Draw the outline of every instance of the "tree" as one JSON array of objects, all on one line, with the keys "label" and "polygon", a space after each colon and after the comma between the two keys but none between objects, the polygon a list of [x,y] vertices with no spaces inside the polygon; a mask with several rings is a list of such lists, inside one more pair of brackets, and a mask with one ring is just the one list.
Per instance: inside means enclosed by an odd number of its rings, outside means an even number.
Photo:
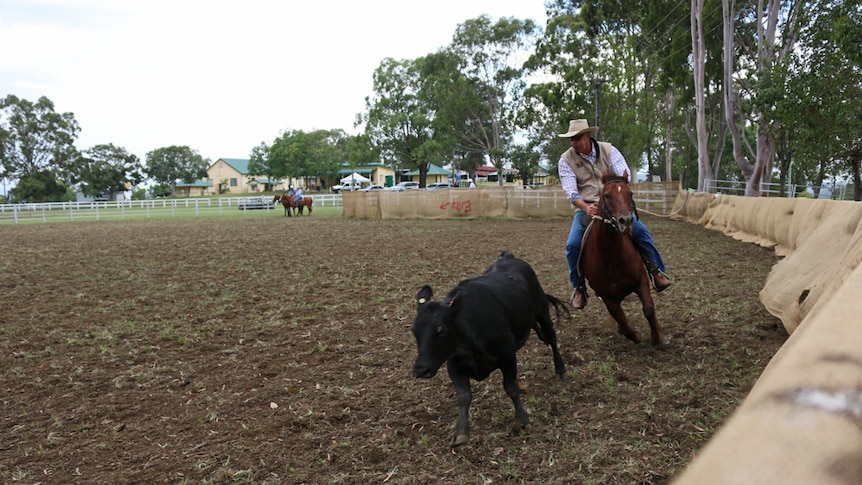
[{"label": "tree", "polygon": [[[568,145],[556,139],[554,134],[574,117],[592,118],[601,128],[598,138],[611,141],[623,151],[634,172],[645,161],[650,173],[658,173],[660,141],[669,148],[675,139],[672,125],[683,127],[678,114],[692,105],[689,99],[677,100],[676,96],[689,96],[681,86],[691,85],[689,64],[690,44],[680,43],[682,27],[688,28],[687,8],[680,8],[680,2],[640,2],[632,0],[598,0],[576,1],[558,0],[547,4],[549,21],[527,65],[540,81],[525,90],[524,118],[531,126],[530,139],[537,143],[544,139],[543,154],[554,162]],[[665,111],[657,109],[665,102]],[[671,164],[667,154],[665,164]]]},{"label": "tree", "polygon": [[137,156],[128,152],[125,148],[117,147],[112,144],[104,144],[92,147],[84,152],[75,165],[75,172],[72,177],[73,183],[81,183],[81,191],[84,195],[93,196],[104,194],[114,200],[117,193],[126,190],[126,184],[136,185],[144,181],[143,168]]},{"label": "tree", "polygon": [[[251,150],[248,168],[249,175],[265,176],[271,181],[280,178],[284,176],[284,171],[277,167],[271,155],[271,147],[264,142],[262,142]],[[223,181],[218,183],[219,193],[227,193],[229,190],[228,184]],[[265,191],[272,191],[272,184],[265,184]]]},{"label": "tree", "polygon": [[309,133],[310,145],[310,151],[303,164],[299,165],[297,175],[303,178],[336,176],[342,167],[345,160],[351,161],[355,156],[350,153],[351,148],[358,151],[361,147],[357,143],[357,139],[349,136],[346,132],[340,129],[324,130],[320,129]]},{"label": "tree", "polygon": [[420,186],[424,187],[430,163],[441,160],[444,152],[434,127],[436,108],[427,97],[420,94],[421,82],[420,71],[417,61],[385,58],[373,74],[373,95],[366,98],[366,112],[358,117],[357,124],[365,123],[365,134],[372,145],[397,173],[400,168],[417,169],[420,174]]},{"label": "tree", "polygon": [[210,161],[202,157],[197,151],[185,146],[171,146],[156,149],[147,153],[145,173],[158,183],[170,186],[172,195],[176,195],[176,182],[179,180],[190,183],[199,178],[205,177]]},{"label": "tree", "polygon": [[[501,18],[495,24],[487,14],[458,25],[452,42],[447,50],[459,61],[458,70],[462,76],[452,75],[454,85],[448,89],[439,90],[442,109],[437,116],[449,115],[448,125],[454,127],[454,134],[465,151],[484,153],[501,174],[505,168],[506,156],[512,146],[526,87],[524,62],[534,47],[541,30],[532,20],[521,20],[513,18]],[[498,184],[504,183],[501,176]],[[447,91],[450,95],[442,96]]]},{"label": "tree", "polygon": [[378,161],[380,157],[378,150],[372,145],[367,135],[363,133],[353,136],[347,138],[345,146],[347,154],[347,161],[351,168],[372,161]]},{"label": "tree", "polygon": [[16,200],[30,202],[59,202],[63,201],[74,200],[74,195],[62,182],[57,180],[53,173],[46,171],[39,171],[27,174],[20,178],[17,185],[9,191]]},{"label": "tree", "polygon": [[[540,152],[534,150],[532,146],[516,145],[510,149],[508,157],[512,162],[512,167],[518,171],[518,176],[521,180],[523,185],[526,187],[533,184],[533,178],[538,172],[540,157]],[[500,179],[503,179],[501,171]]]},{"label": "tree", "polygon": [[68,174],[68,164],[77,158],[78,154],[74,144],[80,129],[72,113],[57,113],[51,100],[44,96],[39,98],[36,103],[9,94],[0,101],[0,145],[0,175],[19,179],[39,173],[51,172],[55,177]]},{"label": "tree", "polygon": [[[741,8],[737,9],[734,0],[722,0],[724,24],[724,84],[727,122],[733,142],[733,156],[746,181],[746,196],[759,196],[763,189],[763,185],[770,182],[776,154],[779,127],[776,123],[776,104],[783,95],[784,79],[780,76],[781,66],[792,52],[799,33],[801,14],[804,4],[794,0],[778,0],[758,1],[753,13]],[[745,70],[748,74],[746,82],[755,88],[750,91],[751,105],[749,114],[737,109],[734,77],[736,73],[733,64],[737,38],[741,41],[741,51],[749,53]],[[752,164],[742,149],[743,140],[737,127],[749,124],[756,126],[756,140],[755,160]],[[735,19],[740,15],[744,17],[749,14],[749,21],[753,20],[754,28],[753,35],[745,35],[749,30],[735,28]]]},{"label": "tree", "polygon": [[692,65],[693,63],[695,99],[696,142],[698,158],[698,191],[703,191],[706,179],[712,178],[708,155],[708,140],[706,123],[705,76],[706,52],[704,35],[703,12],[704,0],[692,0],[691,7]]},{"label": "tree", "polygon": [[779,152],[785,164],[782,168],[782,178],[792,165],[794,175],[805,175],[806,181],[813,185],[816,197],[826,178],[850,173],[854,188],[853,200],[862,200],[862,176],[859,171],[862,158],[862,103],[851,101],[862,99],[862,64],[857,43],[847,43],[846,39],[862,38],[862,7],[834,0],[820,0],[805,12],[808,17],[800,34],[800,44],[777,78],[786,79],[783,85],[774,85],[773,89],[781,89],[784,95],[776,97],[775,118],[784,136]]},{"label": "tree", "polygon": [[308,133],[301,130],[291,130],[285,131],[273,143],[269,150],[266,158],[270,167],[272,176],[302,179],[321,177],[334,176],[347,156],[346,151],[348,136],[342,129],[333,130],[316,130]]}]

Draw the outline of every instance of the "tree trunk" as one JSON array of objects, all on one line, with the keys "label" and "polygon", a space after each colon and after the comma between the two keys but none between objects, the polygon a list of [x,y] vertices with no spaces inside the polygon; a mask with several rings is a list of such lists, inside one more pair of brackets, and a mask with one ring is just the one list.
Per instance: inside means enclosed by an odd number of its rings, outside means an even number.
[{"label": "tree trunk", "polygon": [[779,197],[787,197],[786,187],[787,189],[788,182],[792,184],[792,180],[788,180],[792,160],[789,151],[790,138],[793,136],[785,129],[778,140],[780,148],[779,152]]},{"label": "tree trunk", "polygon": [[814,194],[815,199],[819,198],[819,194],[824,182],[826,172],[826,168],[828,164],[828,162],[824,160],[820,160],[818,171],[816,178],[815,184],[813,188]]},{"label": "tree trunk", "polygon": [[723,85],[723,93],[725,109],[726,124],[731,134],[733,150],[733,157],[740,169],[746,181],[750,180],[755,168],[750,163],[744,153],[740,132],[735,120],[736,112],[736,98],[734,92],[733,78],[734,66],[734,31],[735,1],[729,0],[722,0],[723,18],[723,72],[724,76]]},{"label": "tree trunk", "polygon": [[673,180],[672,175],[672,131],[673,125],[671,121],[674,112],[675,100],[675,95],[673,87],[669,87],[665,95],[666,101],[666,116],[665,129],[666,133],[665,138],[665,180],[669,181]]},{"label": "tree trunk", "polygon": [[698,164],[698,180],[697,191],[705,191],[706,180],[712,177],[708,154],[708,142],[706,126],[705,105],[705,50],[704,29],[702,21],[702,13],[704,0],[692,0],[691,24],[692,44],[692,57],[694,76],[695,102],[696,112],[696,133]]},{"label": "tree trunk", "polygon": [[852,154],[851,165],[853,174],[854,188],[853,201],[862,201],[862,172],[862,150],[862,146],[859,146]]}]

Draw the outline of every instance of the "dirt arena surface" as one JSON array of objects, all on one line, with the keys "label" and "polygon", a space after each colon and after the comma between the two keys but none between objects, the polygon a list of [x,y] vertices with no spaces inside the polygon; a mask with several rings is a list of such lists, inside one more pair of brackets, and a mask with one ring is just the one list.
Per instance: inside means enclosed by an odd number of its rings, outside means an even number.
[{"label": "dirt arena surface", "polygon": [[[414,298],[422,284],[431,284],[438,299],[462,279],[481,274],[504,249],[531,263],[547,293],[569,300],[564,249],[569,220],[363,221],[316,215],[286,219],[279,210],[248,218],[202,218],[1,226],[0,401],[0,482],[44,484],[426,483],[665,484],[677,477],[741,401],[787,336],[779,321],[764,310],[757,295],[776,257],[769,251],[687,223],[652,217],[646,219],[676,283],[655,297],[657,312],[672,345],[665,352],[629,342],[616,333],[601,302],[591,297],[588,308],[556,322],[560,348],[567,365],[566,381],[555,378],[550,350],[533,335],[519,354],[519,376],[533,427],[528,433],[511,434],[512,406],[502,389],[500,372],[473,386],[470,443],[453,451],[449,446],[457,412],[453,387],[444,371],[430,381],[411,378],[416,349],[410,328],[415,313]],[[636,329],[648,334],[636,297],[630,295],[625,308]]]}]

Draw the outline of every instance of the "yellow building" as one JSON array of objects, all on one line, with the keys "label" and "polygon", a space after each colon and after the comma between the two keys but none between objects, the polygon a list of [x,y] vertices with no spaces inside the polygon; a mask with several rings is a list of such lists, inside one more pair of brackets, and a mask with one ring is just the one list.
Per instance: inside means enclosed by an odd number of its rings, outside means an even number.
[{"label": "yellow building", "polygon": [[207,180],[212,184],[204,190],[209,194],[222,194],[227,193],[234,194],[257,193],[255,192],[286,190],[282,181],[274,180],[264,177],[253,177],[249,175],[249,159],[219,158],[207,169]]},{"label": "yellow building", "polygon": [[345,163],[343,168],[339,170],[337,178],[329,181],[329,187],[339,183],[340,179],[355,172],[371,180],[370,185],[380,185],[386,187],[390,187],[401,181],[395,174],[393,169],[379,162],[365,164],[350,168]]}]

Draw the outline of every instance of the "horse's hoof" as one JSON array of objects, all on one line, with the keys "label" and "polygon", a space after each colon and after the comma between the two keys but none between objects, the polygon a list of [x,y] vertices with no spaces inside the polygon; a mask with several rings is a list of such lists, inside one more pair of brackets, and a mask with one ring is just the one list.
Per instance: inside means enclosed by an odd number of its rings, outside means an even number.
[{"label": "horse's hoof", "polygon": [[665,338],[660,341],[661,342],[655,343],[653,345],[654,347],[659,350],[666,350],[670,345],[670,339],[666,338]]},{"label": "horse's hoof", "polygon": [[465,444],[469,441],[469,435],[465,435],[461,434],[463,435],[456,435],[453,440],[451,444],[452,449],[453,448],[458,447]]}]

